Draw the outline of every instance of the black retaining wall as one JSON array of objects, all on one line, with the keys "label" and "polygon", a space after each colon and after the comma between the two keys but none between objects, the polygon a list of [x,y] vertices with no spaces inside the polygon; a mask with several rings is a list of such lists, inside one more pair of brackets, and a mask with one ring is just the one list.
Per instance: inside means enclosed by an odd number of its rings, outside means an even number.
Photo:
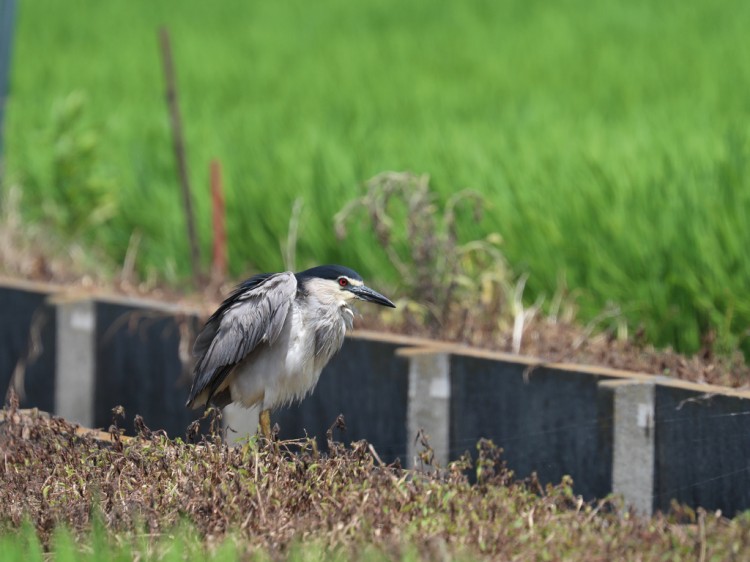
[{"label": "black retaining wall", "polygon": [[710,510],[721,509],[725,515],[732,516],[737,512],[750,508],[750,400],[722,395],[710,395],[672,387],[656,386],[656,416],[655,509],[669,510],[672,499],[693,506],[701,506]]},{"label": "black retaining wall", "polygon": [[187,322],[190,332],[188,346],[192,349],[192,339],[199,321],[196,317],[187,315],[180,317],[153,309],[117,303],[97,302],[95,308],[96,334],[95,338],[96,360],[94,414],[94,427],[108,428],[112,421],[112,408],[119,405],[125,407],[126,421],[120,425],[132,434],[134,414],[140,414],[151,429],[165,429],[170,436],[185,436],[187,426],[203,412],[188,410],[185,406],[191,383],[190,365],[184,365],[179,355],[180,337],[180,323]]},{"label": "black retaining wall", "polygon": [[334,431],[334,439],[348,443],[355,440],[365,439],[373,444],[384,462],[390,462],[398,458],[405,463],[406,445],[406,416],[408,400],[408,362],[404,359],[396,357],[395,352],[399,345],[394,343],[378,342],[348,337],[342,349],[323,371],[315,391],[299,404],[277,411],[272,417],[272,421],[279,424],[282,438],[293,438],[305,435],[315,436],[321,449],[326,450],[326,432],[340,413],[345,416],[346,432]]},{"label": "black retaining wall", "polygon": [[451,393],[450,418],[450,444],[451,458],[457,458],[466,451],[476,454],[475,446],[479,437],[491,439],[504,450],[503,457],[520,478],[535,472],[543,483],[560,481],[565,474],[573,477],[576,492],[588,499],[604,496],[611,492],[612,442],[610,410],[600,411],[598,376],[538,367],[528,371],[525,365],[480,358],[453,355],[450,360]]},{"label": "black retaining wall", "polygon": [[23,391],[20,402],[21,406],[27,408],[36,407],[45,411],[54,411],[55,383],[55,362],[56,318],[55,308],[46,302],[49,293],[40,290],[0,286],[0,390],[3,403],[15,370],[20,361],[25,367],[23,374]]},{"label": "black retaining wall", "polygon": [[[472,357],[455,348],[449,354],[451,396],[449,427],[450,457],[456,459],[466,450],[475,455],[477,439],[487,437],[504,449],[504,458],[520,478],[536,472],[542,482],[558,482],[566,474],[573,476],[575,491],[588,499],[605,496],[612,491],[613,433],[613,388],[598,385],[611,377],[632,384],[655,384],[653,427],[647,424],[642,431],[654,431],[654,508],[668,510],[672,500],[723,511],[727,516],[750,507],[750,398],[745,394],[712,387],[713,394],[703,394],[700,386],[665,379],[613,373],[596,373],[570,366],[533,367],[496,357]],[[201,413],[184,409],[191,380],[190,368],[180,357],[181,338],[188,338],[182,349],[189,348],[202,319],[177,309],[160,309],[147,303],[95,300],[95,368],[94,426],[106,428],[111,424],[113,406],[123,405],[127,413],[125,427],[131,432],[133,415],[140,414],[152,429],[165,429],[171,436],[184,436],[187,425]],[[349,337],[341,350],[324,371],[314,393],[298,405],[273,413],[273,422],[281,425],[281,438],[315,435],[322,450],[326,447],[325,433],[340,413],[345,416],[347,432],[336,431],[335,438],[347,442],[364,438],[373,444],[384,461],[407,460],[407,413],[409,409],[409,360],[394,353],[406,340],[378,341]],[[27,287],[0,286],[0,390],[5,394],[17,365],[28,357],[23,380],[24,396],[21,405],[55,412],[56,308],[47,302],[50,291],[31,285]]]}]

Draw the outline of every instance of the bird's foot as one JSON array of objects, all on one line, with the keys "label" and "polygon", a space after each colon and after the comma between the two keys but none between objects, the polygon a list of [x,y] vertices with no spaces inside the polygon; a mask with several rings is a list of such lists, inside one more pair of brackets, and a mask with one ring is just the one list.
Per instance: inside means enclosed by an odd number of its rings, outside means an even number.
[{"label": "bird's foot", "polygon": [[273,439],[273,435],[271,429],[270,409],[266,409],[261,411],[259,418],[259,422],[261,433],[263,437],[270,441]]}]

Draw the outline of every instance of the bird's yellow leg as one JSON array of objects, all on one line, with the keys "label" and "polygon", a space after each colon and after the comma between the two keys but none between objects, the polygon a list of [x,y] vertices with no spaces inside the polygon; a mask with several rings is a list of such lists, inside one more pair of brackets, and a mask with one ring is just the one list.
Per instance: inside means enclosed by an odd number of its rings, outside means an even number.
[{"label": "bird's yellow leg", "polygon": [[272,438],[271,431],[271,427],[270,410],[266,409],[261,411],[259,418],[261,432],[264,437],[269,440]]}]

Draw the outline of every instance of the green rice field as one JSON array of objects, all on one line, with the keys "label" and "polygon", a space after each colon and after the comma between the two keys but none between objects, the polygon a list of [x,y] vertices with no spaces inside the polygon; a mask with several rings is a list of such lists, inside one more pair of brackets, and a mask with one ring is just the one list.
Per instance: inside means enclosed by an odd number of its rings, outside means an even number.
[{"label": "green rice field", "polygon": [[[103,251],[119,265],[134,234],[139,237],[138,270],[173,284],[189,276],[190,262],[165,100],[157,31],[164,24],[171,32],[201,244],[207,266],[211,244],[209,161],[219,158],[225,175],[231,275],[284,268],[282,253],[295,200],[302,200],[296,266],[338,261],[356,269],[376,286],[398,289],[399,277],[365,220],[356,221],[344,242],[335,237],[332,218],[347,202],[360,195],[368,178],[387,170],[427,173],[440,202],[466,187],[483,194],[483,221],[459,214],[459,235],[466,241],[500,233],[503,251],[515,275],[529,273],[526,296],[529,303],[567,287],[579,304],[581,321],[589,321],[614,302],[633,331],[642,324],[650,341],[694,352],[709,329],[716,332],[721,348],[749,350],[750,224],[750,3],[739,0],[585,1],[470,0],[456,3],[382,0],[365,4],[340,0],[272,2],[20,0],[6,128],[6,186],[21,186],[23,215]],[[392,242],[398,249],[408,242],[405,234]]]}]

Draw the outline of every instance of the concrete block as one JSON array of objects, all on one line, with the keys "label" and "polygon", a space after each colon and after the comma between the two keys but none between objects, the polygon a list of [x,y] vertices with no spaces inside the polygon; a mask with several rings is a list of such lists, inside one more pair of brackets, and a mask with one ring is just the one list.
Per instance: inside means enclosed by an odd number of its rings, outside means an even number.
[{"label": "concrete block", "polygon": [[449,355],[442,353],[421,353],[409,356],[409,398],[407,414],[407,465],[411,468],[420,465],[417,457],[423,448],[417,440],[417,436],[420,431],[424,432],[433,451],[435,461],[444,467],[449,461],[450,443],[450,404],[451,388]]},{"label": "concrete block", "polygon": [[56,371],[55,414],[87,427],[93,427],[94,419],[94,406],[96,371],[95,345],[96,337],[95,303],[89,299],[76,301],[57,303],[57,344]]},{"label": "concrete block", "polygon": [[[230,404],[223,409],[222,416],[223,425],[227,433],[227,440],[232,443],[243,441],[250,435],[254,435],[257,431],[258,427],[258,418],[260,411],[260,407],[246,408],[238,404]],[[272,424],[274,423],[272,417]]]},{"label": "concrete block", "polygon": [[642,515],[652,515],[654,506],[655,454],[656,433],[655,428],[655,383],[626,381],[609,381],[600,383],[612,390],[613,402],[613,432],[612,491],[623,496],[626,503]]}]

